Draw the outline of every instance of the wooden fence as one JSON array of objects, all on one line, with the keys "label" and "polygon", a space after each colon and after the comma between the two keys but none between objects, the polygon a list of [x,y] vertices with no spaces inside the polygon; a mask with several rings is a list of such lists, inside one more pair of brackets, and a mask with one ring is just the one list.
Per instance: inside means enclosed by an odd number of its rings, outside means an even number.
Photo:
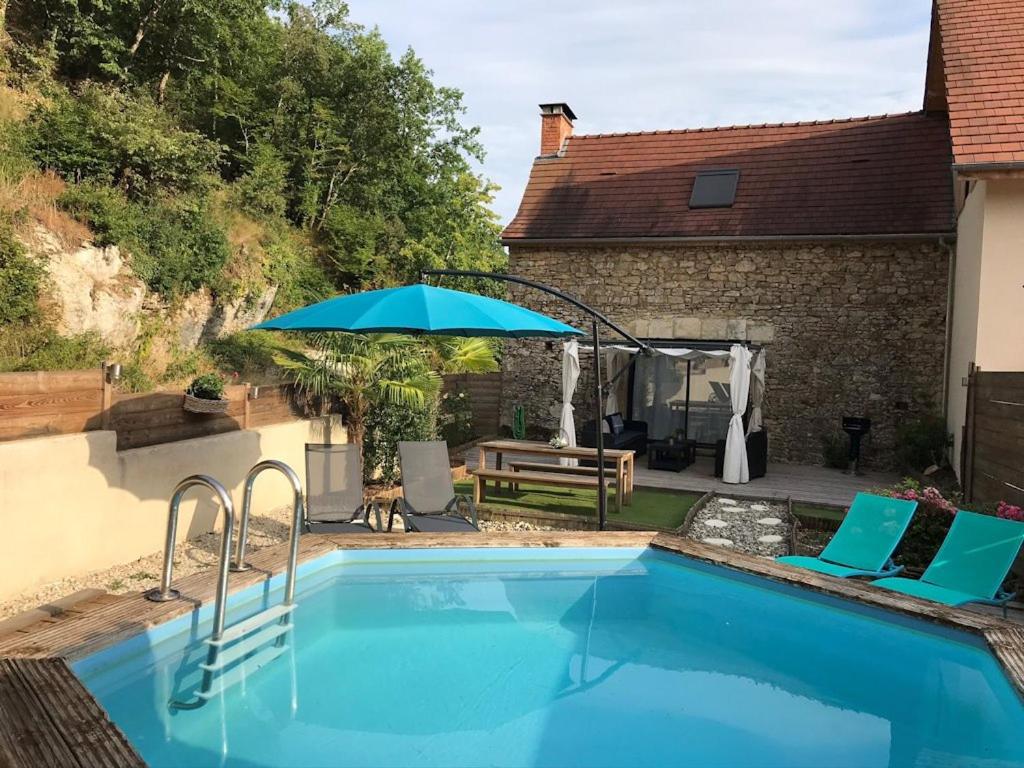
[{"label": "wooden fence", "polygon": [[228,386],[224,394],[229,401],[228,413],[220,415],[200,415],[184,411],[182,392],[162,392],[139,394],[121,394],[114,391],[102,369],[87,371],[45,372],[0,374],[0,441],[104,429],[116,431],[119,450],[182,440],[277,423],[302,416],[289,389],[284,386],[262,386],[255,393],[249,384]]},{"label": "wooden fence", "polygon": [[443,391],[448,394],[459,391],[467,393],[470,403],[474,433],[480,436],[499,434],[502,387],[501,372],[484,374],[458,374],[445,376]]},{"label": "wooden fence", "polygon": [[1024,372],[994,372],[976,371],[969,378],[962,475],[966,500],[987,503],[1003,501],[1024,506]]}]

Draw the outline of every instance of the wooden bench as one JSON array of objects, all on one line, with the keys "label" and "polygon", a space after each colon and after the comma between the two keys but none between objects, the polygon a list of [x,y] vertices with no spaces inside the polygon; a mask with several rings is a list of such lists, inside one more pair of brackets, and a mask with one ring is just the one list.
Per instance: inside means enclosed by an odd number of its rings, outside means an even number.
[{"label": "wooden bench", "polygon": [[[560,473],[574,475],[582,475],[597,476],[597,467],[581,466],[564,466],[554,463],[523,461],[510,461],[506,464],[511,471],[520,471],[524,470],[538,472]],[[615,476],[614,470],[605,469],[605,476],[614,482]]]},{"label": "wooden bench", "polygon": [[[485,502],[486,492],[486,482],[490,480],[496,482],[507,481],[511,487],[517,487],[519,483],[527,483],[557,487],[598,489],[598,479],[594,469],[594,476],[581,476],[568,473],[502,470],[492,469],[476,469],[474,473],[474,502],[479,503]],[[616,492],[616,507],[618,512],[622,512],[622,494]],[[617,482],[613,474],[606,479],[607,486],[615,486]],[[557,470],[577,468],[565,468],[558,466]]]}]

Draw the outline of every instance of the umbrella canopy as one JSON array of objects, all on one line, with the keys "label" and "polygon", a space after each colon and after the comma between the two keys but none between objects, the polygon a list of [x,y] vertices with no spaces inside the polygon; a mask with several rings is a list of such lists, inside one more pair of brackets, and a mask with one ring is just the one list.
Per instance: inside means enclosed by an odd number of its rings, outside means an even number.
[{"label": "umbrella canopy", "polygon": [[397,333],[479,337],[542,337],[555,338],[582,335],[581,331],[544,315],[504,301],[469,293],[421,284],[341,296],[302,308],[256,325],[255,329],[291,331],[340,331],[356,333]]}]

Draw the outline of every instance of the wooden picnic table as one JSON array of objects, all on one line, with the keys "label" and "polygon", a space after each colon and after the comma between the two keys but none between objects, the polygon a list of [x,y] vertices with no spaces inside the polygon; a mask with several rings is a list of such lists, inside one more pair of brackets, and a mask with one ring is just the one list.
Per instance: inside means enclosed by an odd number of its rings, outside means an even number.
[{"label": "wooden picnic table", "polygon": [[[568,447],[557,449],[545,442],[508,439],[500,439],[481,442],[477,444],[479,455],[478,467],[487,468],[486,459],[488,452],[495,453],[495,468],[501,470],[504,454],[583,459],[596,462],[597,454],[596,448],[578,447]],[[635,452],[631,450],[604,449],[604,460],[606,464],[614,464],[616,491],[618,506],[631,504],[633,493]],[[558,472],[560,466],[554,463],[551,468],[551,472]],[[500,481],[494,487],[500,488]]]}]

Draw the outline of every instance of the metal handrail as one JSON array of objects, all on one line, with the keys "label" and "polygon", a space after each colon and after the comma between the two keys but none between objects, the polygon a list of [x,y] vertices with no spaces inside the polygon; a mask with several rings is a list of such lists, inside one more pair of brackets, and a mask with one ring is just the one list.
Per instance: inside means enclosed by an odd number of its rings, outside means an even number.
[{"label": "metal handrail", "polygon": [[297,562],[299,538],[304,514],[304,501],[301,481],[293,469],[282,461],[270,459],[259,462],[251,468],[245,479],[243,500],[239,528],[239,533],[234,561],[231,565],[231,570],[237,572],[249,570],[252,566],[245,562],[245,556],[253,488],[257,476],[267,469],[274,469],[282,473],[291,483],[294,495],[292,524],[290,535],[289,559],[287,568],[284,603],[289,605],[294,602],[295,582],[295,574]]},{"label": "metal handrail", "polygon": [[175,488],[170,501],[166,536],[163,567],[160,587],[145,592],[146,599],[156,602],[166,602],[180,598],[180,591],[171,588],[173,572],[173,552],[175,544],[179,509],[182,498],[189,489],[199,486],[206,487],[215,492],[219,498],[224,517],[224,526],[221,543],[221,559],[216,599],[217,603],[214,631],[217,636],[223,631],[224,619],[224,606],[227,589],[228,574],[227,570],[234,519],[234,505],[229,493],[217,480],[207,475],[197,474],[185,478]]}]

